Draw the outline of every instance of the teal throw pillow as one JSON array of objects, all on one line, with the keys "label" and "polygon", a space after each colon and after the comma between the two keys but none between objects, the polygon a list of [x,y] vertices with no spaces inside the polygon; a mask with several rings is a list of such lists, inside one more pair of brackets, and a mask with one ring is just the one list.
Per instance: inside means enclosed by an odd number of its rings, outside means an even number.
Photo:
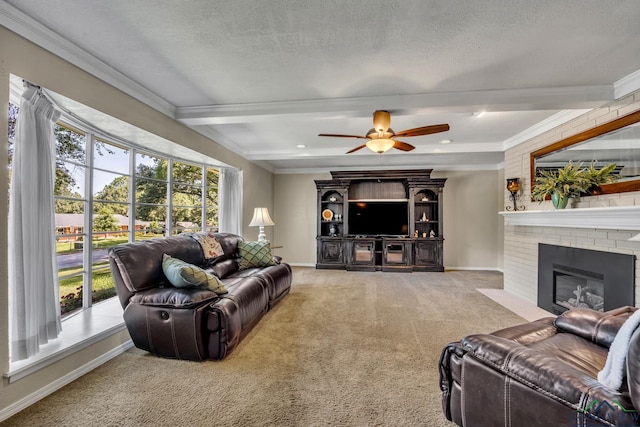
[{"label": "teal throw pillow", "polygon": [[228,292],[221,281],[214,275],[194,265],[168,255],[164,253],[163,257],[162,268],[165,275],[171,284],[177,288],[204,287],[218,294],[224,294]]},{"label": "teal throw pillow", "polygon": [[276,260],[272,257],[269,241],[251,241],[253,242],[238,241],[239,265],[239,270],[243,269],[265,267],[275,265],[277,264]]}]

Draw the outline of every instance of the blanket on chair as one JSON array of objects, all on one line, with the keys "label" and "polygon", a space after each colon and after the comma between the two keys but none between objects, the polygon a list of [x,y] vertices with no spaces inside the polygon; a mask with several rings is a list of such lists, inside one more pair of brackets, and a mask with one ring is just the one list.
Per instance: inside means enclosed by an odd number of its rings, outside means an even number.
[{"label": "blanket on chair", "polygon": [[629,345],[632,336],[635,330],[640,324],[640,310],[636,310],[623,324],[620,328],[611,345],[609,351],[604,367],[598,374],[597,380],[609,388],[619,390],[622,384],[625,374],[625,363]]}]

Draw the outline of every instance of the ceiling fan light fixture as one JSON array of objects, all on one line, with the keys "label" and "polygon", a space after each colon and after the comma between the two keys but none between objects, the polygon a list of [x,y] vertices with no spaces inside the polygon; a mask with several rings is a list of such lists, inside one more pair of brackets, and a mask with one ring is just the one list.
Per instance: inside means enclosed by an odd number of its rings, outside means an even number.
[{"label": "ceiling fan light fixture", "polygon": [[383,110],[376,110],[373,114],[373,123],[374,127],[369,130],[365,136],[356,135],[334,134],[322,133],[317,136],[324,137],[337,137],[367,139],[366,143],[357,146],[346,152],[347,155],[358,151],[366,147],[372,151],[378,153],[383,153],[393,148],[406,152],[414,150],[415,146],[402,141],[395,140],[396,137],[402,138],[429,135],[449,131],[450,129],[449,124],[441,124],[426,126],[403,130],[397,133],[390,128],[390,112]]},{"label": "ceiling fan light fixture", "polygon": [[383,110],[376,110],[373,114],[373,122],[375,131],[380,132],[385,132],[389,129],[390,125],[390,112]]},{"label": "ceiling fan light fixture", "polygon": [[381,154],[389,150],[395,145],[395,141],[391,139],[383,138],[377,139],[370,139],[366,144],[367,148],[374,152]]},{"label": "ceiling fan light fixture", "polygon": [[389,128],[385,131],[379,131],[374,128],[372,128],[367,132],[366,137],[370,139],[390,139],[395,136],[395,132],[390,128]]}]

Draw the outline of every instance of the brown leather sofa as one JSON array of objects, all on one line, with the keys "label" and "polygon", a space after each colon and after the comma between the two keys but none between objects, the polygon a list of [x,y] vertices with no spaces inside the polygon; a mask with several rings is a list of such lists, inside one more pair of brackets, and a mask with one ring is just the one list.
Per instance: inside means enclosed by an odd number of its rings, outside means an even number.
[{"label": "brown leather sofa", "polygon": [[[116,291],[124,310],[124,320],[135,346],[161,357],[196,360],[225,358],[260,319],[263,315],[289,292],[292,280],[292,268],[277,257],[278,264],[265,267],[239,270],[237,256],[238,242],[243,239],[235,234],[218,233],[214,235],[224,250],[224,254],[207,263],[200,245],[193,235],[183,235],[123,244],[110,249],[110,267],[115,283]],[[227,290],[227,294],[219,295],[209,289],[195,288],[175,288],[168,281],[163,272],[162,265],[163,253],[209,270],[220,278]]]},{"label": "brown leather sofa", "polygon": [[640,426],[640,413],[635,410],[640,407],[640,327],[632,336],[626,360],[626,378],[620,390],[609,389],[597,380],[597,374],[604,367],[609,347],[621,325],[636,308],[624,307],[604,313],[585,309],[570,310],[555,318],[551,317],[487,334],[472,335],[444,347],[440,361],[440,385],[443,395],[442,405],[445,416],[460,426],[468,427],[527,426]]}]

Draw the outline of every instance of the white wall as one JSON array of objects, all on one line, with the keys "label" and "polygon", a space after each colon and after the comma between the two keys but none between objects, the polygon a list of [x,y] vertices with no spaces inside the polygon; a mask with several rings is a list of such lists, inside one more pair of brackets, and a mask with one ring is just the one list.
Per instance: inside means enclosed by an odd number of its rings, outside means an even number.
[{"label": "white wall", "polygon": [[284,248],[274,250],[274,254],[281,255],[289,264],[314,266],[316,262],[317,208],[317,192],[314,180],[331,179],[331,174],[283,174],[275,176],[275,197],[274,201],[275,209],[275,237],[273,241],[274,245],[282,245]]},{"label": "white wall", "polygon": [[[510,226],[505,224],[504,231],[504,289],[537,303],[537,285],[538,243],[544,243],[640,256],[640,242],[631,242],[627,240],[635,233],[625,231],[590,229]],[[551,201],[540,203],[530,201],[531,180],[530,175],[530,153],[543,147],[640,109],[640,90],[598,109],[593,110],[562,125],[548,131],[506,151],[505,156],[505,177],[520,177],[522,184],[522,201],[528,210],[552,210]],[[609,195],[585,197],[577,207],[596,207],[640,205],[640,192],[630,192]],[[640,262],[636,262],[636,305],[640,305]]]},{"label": "white wall", "polygon": [[432,178],[447,178],[443,191],[444,205],[444,263],[446,269],[499,269],[500,254],[502,250],[502,241],[499,234],[503,219],[497,213],[505,208],[500,204],[500,198],[498,190],[502,184],[500,180],[500,172],[496,171],[452,171],[432,172]]},{"label": "white wall", "polygon": [[[447,268],[491,269],[500,269],[502,256],[502,220],[497,211],[504,210],[502,203],[502,173],[495,171],[432,172],[434,178],[447,178],[444,189],[444,263]],[[275,233],[274,244],[285,246],[275,252],[293,265],[315,265],[316,260],[317,194],[314,179],[331,179],[330,174],[292,174],[275,176]]]},{"label": "white wall", "polygon": [[[0,164],[7,165],[7,112],[9,100],[9,74],[16,75],[145,130],[243,170],[244,176],[244,235],[258,231],[246,226],[250,219],[254,206],[266,206],[273,210],[273,174],[116,89],[0,26],[0,107],[4,112],[0,116],[0,141]],[[77,368],[86,364],[130,339],[125,330],[86,349],[11,384],[4,377],[0,386],[0,411],[59,380]],[[7,221],[0,221],[0,314],[0,372],[7,372],[9,367],[8,336]],[[0,194],[8,194],[7,174],[3,172],[0,176]],[[7,218],[7,197],[0,197],[0,217]]]}]

